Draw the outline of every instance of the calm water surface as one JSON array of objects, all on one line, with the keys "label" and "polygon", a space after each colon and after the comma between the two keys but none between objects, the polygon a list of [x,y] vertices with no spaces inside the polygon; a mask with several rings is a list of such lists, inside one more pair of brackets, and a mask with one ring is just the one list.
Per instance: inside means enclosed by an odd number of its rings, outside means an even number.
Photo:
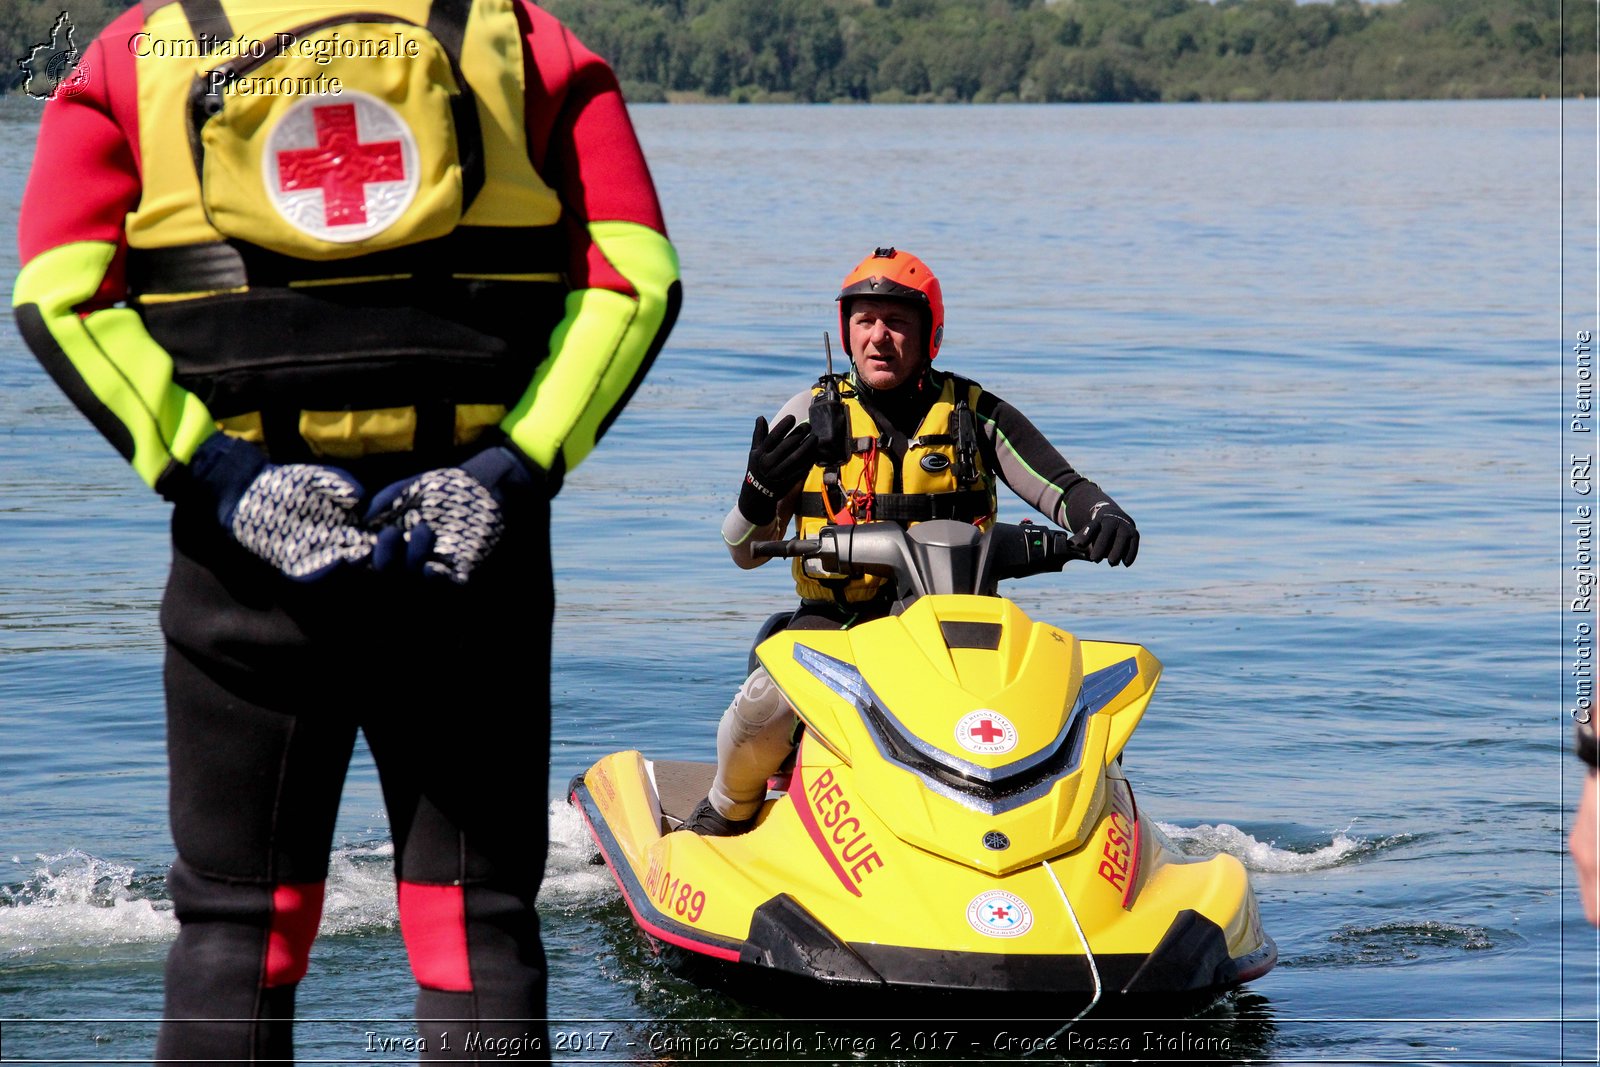
[{"label": "calm water surface", "polygon": [[[942,360],[1016,403],[1138,519],[1145,541],[1132,571],[1082,567],[1010,590],[1026,610],[1089,636],[1146,643],[1167,666],[1160,692],[1127,757],[1140,800],[1187,850],[1233,852],[1251,869],[1280,966],[1183,1026],[1225,1051],[1181,1048],[1172,1059],[1296,1063],[1595,1063],[1596,939],[1576,906],[1562,840],[1577,781],[1562,704],[1563,248],[1569,301],[1593,300],[1594,196],[1571,177],[1595,157],[1593,102],[1127,107],[808,108],[642,107],[634,111],[684,264],[686,303],[677,331],[633,405],[559,498],[555,788],[607,751],[636,746],[667,758],[710,758],[715,722],[740,676],[751,628],[791,594],[778,567],[746,574],[728,564],[716,532],[741,472],[750,424],[821,370],[821,331],[838,329],[831,297],[845,269],[878,243],[914,249],[942,275],[950,322]],[[56,391],[14,334],[0,333],[0,1007],[8,1058],[138,1062],[151,1051],[162,957],[174,931],[162,878],[168,862],[156,606],[165,566],[165,510]],[[551,1015],[618,1034],[607,1053],[565,1058],[656,1062],[693,1057],[652,1051],[650,1034],[723,1039],[777,1025],[666,974],[637,940],[610,877],[590,865],[577,822],[552,796],[553,857],[541,905],[552,969]],[[347,785],[324,931],[300,995],[302,1058],[386,1062],[364,1035],[405,1037],[413,990],[394,916],[386,826],[373,771],[363,755]],[[35,113],[11,101],[0,114],[0,218],[15,219]],[[8,292],[17,267],[11,235],[0,241],[0,281]],[[803,1024],[800,1032],[858,1033],[840,1023]]]}]

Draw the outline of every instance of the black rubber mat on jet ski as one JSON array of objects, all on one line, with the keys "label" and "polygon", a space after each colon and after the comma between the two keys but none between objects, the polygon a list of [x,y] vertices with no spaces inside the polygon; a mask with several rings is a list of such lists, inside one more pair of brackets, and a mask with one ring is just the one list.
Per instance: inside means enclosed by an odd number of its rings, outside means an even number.
[{"label": "black rubber mat on jet ski", "polygon": [[658,760],[653,763],[655,781],[662,812],[676,822],[681,822],[687,818],[697,803],[707,795],[715,775],[715,763]]}]

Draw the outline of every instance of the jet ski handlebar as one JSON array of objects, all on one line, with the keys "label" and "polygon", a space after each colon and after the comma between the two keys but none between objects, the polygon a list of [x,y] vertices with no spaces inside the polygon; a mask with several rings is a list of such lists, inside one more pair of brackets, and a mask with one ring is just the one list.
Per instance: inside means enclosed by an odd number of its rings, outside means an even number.
[{"label": "jet ski handlebar", "polygon": [[758,541],[752,543],[752,552],[756,557],[769,558],[805,557],[820,551],[822,542],[817,539],[792,538],[780,541]]},{"label": "jet ski handlebar", "polygon": [[1074,544],[1068,533],[1033,523],[994,524],[988,532],[955,520],[932,520],[907,529],[891,522],[822,527],[815,538],[753,542],[752,555],[763,558],[796,557],[814,561],[827,574],[869,573],[882,576],[896,583],[898,599],[909,602],[923,595],[958,593],[994,595],[999,580],[1061,570],[1067,561],[1088,558],[1085,547]]}]

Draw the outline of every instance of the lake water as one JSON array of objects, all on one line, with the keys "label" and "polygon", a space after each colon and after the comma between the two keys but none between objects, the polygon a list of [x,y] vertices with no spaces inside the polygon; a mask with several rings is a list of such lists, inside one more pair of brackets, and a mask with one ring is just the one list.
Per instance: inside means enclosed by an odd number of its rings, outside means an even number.
[{"label": "lake water", "polygon": [[[559,586],[552,788],[616,748],[705,760],[756,623],[792,597],[781,568],[737,572],[716,534],[739,480],[751,422],[819,373],[839,278],[874,245],[897,244],[929,260],[948,294],[946,363],[1015,403],[1137,519],[1145,539],[1131,571],[1086,567],[1009,588],[1026,610],[1085,636],[1145,643],[1166,664],[1161,689],[1126,758],[1140,801],[1187,850],[1233,852],[1250,868],[1280,965],[1196,1021],[1223,1051],[1183,1050],[1177,1060],[1282,1063],[1595,1063],[1598,941],[1578,908],[1563,839],[1580,776],[1569,746],[1569,453],[1590,447],[1568,430],[1574,331],[1595,326],[1595,103],[1528,102],[1052,107],[641,107],[634,110],[683,263],[685,307],[676,332],[632,406],[559,497],[555,533]],[[175,931],[162,879],[173,854],[166,827],[157,601],[165,572],[165,510],[50,383],[12,331],[1,331],[0,362],[0,1053],[12,1061],[139,1062],[152,1053],[163,955]],[[625,908],[566,807],[551,797],[552,858],[542,901],[556,1025],[617,1034],[608,1050],[561,1058],[663,1063],[658,1034],[715,1039],[777,1023],[667,974],[633,935]],[[371,764],[362,753],[346,790],[324,928],[300,994],[299,1054],[308,1061],[384,1062],[366,1036],[406,1037],[413,987],[396,925],[386,826]],[[13,224],[37,120],[30,101],[0,108],[0,287],[15,279]]]}]

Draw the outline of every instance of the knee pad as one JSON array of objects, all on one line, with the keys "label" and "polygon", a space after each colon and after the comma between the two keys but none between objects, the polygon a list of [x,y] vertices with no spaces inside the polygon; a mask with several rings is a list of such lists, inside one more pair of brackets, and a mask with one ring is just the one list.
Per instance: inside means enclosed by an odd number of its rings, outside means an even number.
[{"label": "knee pad", "polygon": [[708,794],[714,806],[726,818],[741,819],[755,815],[766,792],[768,778],[778,770],[791,751],[795,717],[789,704],[763,668],[749,675],[720,721],[717,736],[717,771]]},{"label": "knee pad", "polygon": [[791,710],[789,704],[764,668],[759,668],[748,676],[734,697],[725,715],[732,738],[737,742],[742,742],[761,734],[782,722],[786,722]]},{"label": "knee pad", "polygon": [[398,901],[400,926],[414,978],[423,989],[447,992],[472,992],[473,986],[468,955],[464,888],[459,885],[430,885],[403,881],[398,882]]},{"label": "knee pad", "polygon": [[292,986],[304,978],[323,907],[325,883],[288,883],[276,885],[225,880],[198,871],[180,858],[168,873],[167,884],[182,930],[179,937],[192,947],[209,946],[204,952],[227,959],[227,969],[243,982],[245,975],[258,976],[258,985],[268,988]]},{"label": "knee pad", "polygon": [[264,971],[263,985],[269,988],[297,984],[307,972],[310,950],[318,929],[324,901],[325,882],[296,884],[281,884],[272,888],[272,909]]}]

